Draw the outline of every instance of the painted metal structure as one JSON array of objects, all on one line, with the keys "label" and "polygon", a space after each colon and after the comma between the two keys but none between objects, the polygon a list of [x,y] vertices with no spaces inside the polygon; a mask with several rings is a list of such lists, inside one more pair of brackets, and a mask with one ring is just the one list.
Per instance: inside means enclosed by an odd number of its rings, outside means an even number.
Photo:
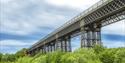
[{"label": "painted metal structure", "polygon": [[78,15],[54,31],[42,39],[38,42],[31,46],[28,51],[29,54],[34,54],[39,51],[41,51],[43,53],[51,52],[56,50],[59,49],[63,51],[70,52],[72,50],[71,47],[71,41],[70,39],[75,36],[80,35],[81,35],[81,47],[93,47],[94,44],[102,45],[101,38],[101,27],[108,25],[121,20],[125,19],[125,0],[102,0],[98,2],[94,5]]}]

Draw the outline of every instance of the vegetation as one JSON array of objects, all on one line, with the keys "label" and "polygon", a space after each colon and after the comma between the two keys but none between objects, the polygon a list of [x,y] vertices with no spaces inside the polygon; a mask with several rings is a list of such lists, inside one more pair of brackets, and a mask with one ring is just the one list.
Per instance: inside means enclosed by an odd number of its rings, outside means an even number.
[{"label": "vegetation", "polygon": [[18,60],[18,58],[22,58],[26,56],[26,50],[28,49],[24,48],[23,49],[14,54],[4,54],[0,53],[0,63],[12,63]]},{"label": "vegetation", "polygon": [[[95,46],[94,48],[83,48],[76,50],[73,52],[64,52],[58,51],[50,53],[45,54],[39,53],[34,56],[30,57],[32,56],[28,56],[21,52],[17,52],[19,53],[17,54],[18,53],[10,55],[6,54],[5,55],[1,54],[0,53],[0,58],[1,62],[0,63],[125,63],[125,48],[107,48],[99,46]],[[25,49],[21,50],[24,51],[24,50]],[[22,56],[19,56],[20,55]]]}]

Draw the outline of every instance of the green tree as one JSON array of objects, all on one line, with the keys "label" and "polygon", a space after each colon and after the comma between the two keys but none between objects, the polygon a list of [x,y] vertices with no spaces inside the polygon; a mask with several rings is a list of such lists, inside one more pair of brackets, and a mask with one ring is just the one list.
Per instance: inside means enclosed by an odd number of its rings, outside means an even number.
[{"label": "green tree", "polygon": [[101,52],[105,51],[106,48],[101,45],[95,45],[94,48],[93,48],[96,54],[103,53]]},{"label": "green tree", "polygon": [[123,48],[119,48],[115,55],[114,63],[125,63],[125,49]]},{"label": "green tree", "polygon": [[14,62],[16,60],[16,56],[13,54],[4,54],[6,55],[2,55],[1,61],[6,62]]},{"label": "green tree", "polygon": [[27,49],[25,48],[21,49],[20,51],[16,52],[15,56],[16,55],[19,59],[19,57],[23,57],[27,55],[27,51],[26,53]]},{"label": "green tree", "polygon": [[2,59],[3,54],[1,52],[0,54],[0,62]]}]

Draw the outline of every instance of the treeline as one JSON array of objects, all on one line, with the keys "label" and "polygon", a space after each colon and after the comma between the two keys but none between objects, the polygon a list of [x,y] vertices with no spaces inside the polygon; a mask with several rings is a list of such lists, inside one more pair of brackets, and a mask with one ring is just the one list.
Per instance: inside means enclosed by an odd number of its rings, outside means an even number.
[{"label": "treeline", "polygon": [[20,58],[25,57],[23,56],[27,56],[26,53],[27,49],[25,48],[23,48],[23,49],[19,51],[14,54],[4,54],[0,53],[0,63],[9,63],[14,62]]},{"label": "treeline", "polygon": [[[78,49],[73,52],[64,52],[58,51],[45,54],[39,53],[34,56],[28,56],[24,54],[24,56],[18,57],[19,58],[14,61],[9,63],[125,63],[125,48],[108,48],[100,46],[96,46],[93,48],[82,48]],[[5,62],[8,63],[10,62]]]}]

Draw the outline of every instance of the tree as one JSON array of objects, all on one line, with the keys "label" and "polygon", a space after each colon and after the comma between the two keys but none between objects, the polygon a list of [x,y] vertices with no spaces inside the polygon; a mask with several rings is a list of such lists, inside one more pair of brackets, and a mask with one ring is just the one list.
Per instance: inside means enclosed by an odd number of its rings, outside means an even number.
[{"label": "tree", "polygon": [[20,51],[16,52],[15,56],[16,55],[18,57],[23,57],[27,55],[26,53],[27,49],[25,48],[21,49]]},{"label": "tree", "polygon": [[2,59],[3,54],[1,52],[0,54],[0,62]]},{"label": "tree", "polygon": [[1,60],[3,62],[14,62],[16,60],[16,56],[13,54],[4,54],[6,55],[2,55]]}]

